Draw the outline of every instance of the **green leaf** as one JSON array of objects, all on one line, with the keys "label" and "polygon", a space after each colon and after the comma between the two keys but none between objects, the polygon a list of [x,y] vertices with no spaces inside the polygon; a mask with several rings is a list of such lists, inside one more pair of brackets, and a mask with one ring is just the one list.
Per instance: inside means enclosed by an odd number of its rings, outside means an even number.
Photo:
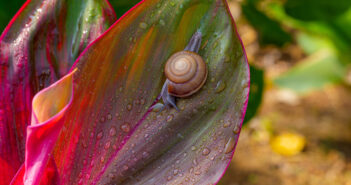
[{"label": "green leaf", "polygon": [[288,88],[300,93],[305,93],[310,91],[319,89],[329,84],[339,83],[342,82],[346,71],[343,65],[339,62],[337,57],[334,54],[327,50],[320,50],[307,58],[301,62],[301,63],[284,74],[275,79],[274,82],[279,86],[284,88]]},{"label": "green leaf", "polygon": [[244,124],[254,117],[258,110],[261,104],[264,90],[264,72],[263,70],[258,68],[253,65],[250,65],[250,91],[249,96],[248,105],[245,118],[244,120]]},{"label": "green leaf", "polygon": [[290,34],[283,30],[278,22],[270,18],[265,14],[261,11],[256,8],[255,4],[251,3],[247,3],[242,5],[243,15],[244,13],[245,17],[256,30],[258,31],[260,43],[264,45],[269,44],[274,44],[278,46],[282,46],[286,43],[292,41]]},{"label": "green leaf", "polygon": [[335,0],[337,1],[329,0],[289,0],[285,3],[284,7],[287,13],[288,14],[293,17],[299,19],[306,21],[319,21],[328,20],[326,21],[332,20],[345,13],[351,6],[351,1],[349,0]]},{"label": "green leaf", "polygon": [[124,14],[139,2],[141,2],[141,0],[111,0],[108,2],[110,2],[114,9],[118,18],[122,16]]},{"label": "green leaf", "polygon": [[0,1],[0,32],[2,32],[6,26],[10,21],[11,19],[22,5],[25,1],[26,0],[13,0],[9,1]]}]

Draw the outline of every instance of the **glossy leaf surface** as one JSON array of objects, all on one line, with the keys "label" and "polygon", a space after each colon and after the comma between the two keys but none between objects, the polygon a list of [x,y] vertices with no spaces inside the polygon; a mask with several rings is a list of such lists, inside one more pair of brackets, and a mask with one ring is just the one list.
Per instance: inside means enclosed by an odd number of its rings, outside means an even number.
[{"label": "glossy leaf surface", "polygon": [[[67,0],[63,1],[57,0],[32,0],[25,3],[6,28],[0,38],[0,174],[6,174],[1,176],[0,184],[8,184],[12,177],[19,167],[24,161],[24,146],[26,134],[26,126],[30,123],[31,113],[31,102],[34,95],[41,89],[51,84],[66,74],[81,51],[92,41],[102,34],[115,19],[113,11],[106,1],[82,0]],[[10,166],[9,168],[3,166]]]},{"label": "glossy leaf surface", "polygon": [[[74,76],[74,88],[72,101],[65,112],[60,122],[49,121],[44,124],[64,124],[53,151],[53,155],[62,184],[177,184],[181,183],[210,184],[216,183],[224,172],[232,157],[246,109],[249,89],[249,69],[243,49],[235,30],[235,26],[225,0],[181,0],[177,1],[155,0],[147,0],[142,2],[110,28],[107,32],[83,52],[72,69],[78,69]],[[207,63],[209,75],[204,87],[191,97],[176,100],[180,110],[168,109],[157,113],[152,111],[152,106],[160,99],[159,94],[165,80],[163,69],[166,60],[175,52],[183,50],[190,38],[197,30],[203,34],[203,40],[199,53]]]}]

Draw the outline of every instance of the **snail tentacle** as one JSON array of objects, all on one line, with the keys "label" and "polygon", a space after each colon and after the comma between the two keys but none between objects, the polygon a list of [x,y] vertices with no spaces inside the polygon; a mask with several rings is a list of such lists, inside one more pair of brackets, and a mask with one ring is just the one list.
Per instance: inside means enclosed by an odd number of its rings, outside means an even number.
[{"label": "snail tentacle", "polygon": [[193,52],[198,53],[198,52],[200,48],[202,39],[202,35],[201,32],[197,31],[192,37],[188,44],[185,48],[184,51],[189,51]]}]

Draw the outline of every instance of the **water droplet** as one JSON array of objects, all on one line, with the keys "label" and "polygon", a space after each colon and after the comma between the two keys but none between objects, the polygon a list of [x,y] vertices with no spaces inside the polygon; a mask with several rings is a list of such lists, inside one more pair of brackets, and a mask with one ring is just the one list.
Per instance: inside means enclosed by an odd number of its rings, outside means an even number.
[{"label": "water droplet", "polygon": [[143,158],[147,158],[149,155],[149,153],[145,151],[144,150],[143,155],[142,153]]},{"label": "water droplet", "polygon": [[173,175],[177,175],[179,171],[178,169],[174,169],[173,171]]},{"label": "water droplet", "polygon": [[152,106],[152,111],[154,112],[158,112],[165,106],[161,103],[158,103]]},{"label": "water droplet", "polygon": [[225,122],[223,125],[224,128],[226,128],[230,126],[230,122],[228,121],[229,122]]},{"label": "water droplet", "polygon": [[100,131],[97,135],[97,139],[101,139],[103,137],[103,133],[101,132]]},{"label": "water droplet", "polygon": [[207,155],[210,153],[210,149],[206,148],[204,148],[202,152],[202,155],[206,156]]},{"label": "water droplet", "polygon": [[115,136],[117,132],[115,127],[111,127],[111,129],[109,131],[109,135],[111,136]]},{"label": "water droplet", "polygon": [[235,125],[233,131],[234,134],[238,134],[240,130],[239,126],[237,125]]},{"label": "water droplet", "polygon": [[194,146],[192,146],[191,149],[193,151],[195,151],[197,148]]},{"label": "water droplet", "polygon": [[165,121],[170,122],[173,120],[174,116],[175,115],[171,114],[167,116],[167,120]]},{"label": "water droplet", "polygon": [[104,147],[106,150],[109,149],[109,148],[111,144],[109,140],[105,145]]},{"label": "water droplet", "polygon": [[235,144],[235,140],[232,136],[228,141],[225,146],[224,151],[226,154],[231,152],[234,148]]},{"label": "water droplet", "polygon": [[215,87],[215,92],[218,93],[222,92],[226,87],[226,86],[225,82],[221,81],[220,80],[217,84],[216,89]]},{"label": "water droplet", "polygon": [[107,117],[108,120],[112,120],[112,115],[110,114],[108,114]]},{"label": "water droplet", "polygon": [[124,124],[120,126],[121,130],[127,133],[130,132],[130,127],[128,123],[124,123]]},{"label": "water droplet", "polygon": [[139,25],[140,28],[145,29],[146,29],[148,25],[146,24],[148,23],[143,22],[142,21]]},{"label": "water droplet", "polygon": [[132,107],[132,104],[128,104],[127,106],[127,110],[130,111],[131,111]]}]

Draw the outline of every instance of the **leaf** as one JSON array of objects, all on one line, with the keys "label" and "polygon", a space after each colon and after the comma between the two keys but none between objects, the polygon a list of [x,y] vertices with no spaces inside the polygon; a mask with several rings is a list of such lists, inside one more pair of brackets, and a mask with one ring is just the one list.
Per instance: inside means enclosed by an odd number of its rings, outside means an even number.
[{"label": "leaf", "polygon": [[[235,31],[235,26],[229,12],[228,6],[224,0],[181,0],[177,1],[145,0],[134,8],[84,51],[73,67],[77,69],[73,81],[74,92],[72,102],[63,115],[63,126],[52,155],[56,163],[61,184],[178,184],[182,183],[209,184],[216,183],[224,172],[232,157],[246,109],[249,87],[249,69],[241,43]],[[190,38],[197,30],[203,33],[203,42],[199,53],[207,63],[209,74],[206,84],[200,91],[188,98],[178,99],[177,104],[180,108],[179,112],[174,109],[166,109],[161,113],[152,112],[152,107],[160,98],[159,94],[165,79],[162,70],[167,59],[175,52],[183,50]],[[216,88],[218,83],[225,85],[219,92]],[[45,124],[56,124],[49,121]]]},{"label": "leaf", "polygon": [[261,104],[263,95],[264,87],[264,72],[263,70],[258,68],[253,65],[250,65],[250,90],[249,97],[246,114],[244,121],[244,124],[254,117],[258,110]]},{"label": "leaf", "polygon": [[108,2],[110,2],[114,9],[116,13],[117,17],[121,17],[124,14],[139,2],[142,0],[111,0]]},{"label": "leaf", "polygon": [[277,20],[282,24],[293,29],[295,29],[301,32],[318,36],[324,40],[329,40],[334,46],[336,50],[339,59],[342,63],[347,64],[351,62],[350,58],[351,58],[350,50],[351,48],[351,38],[347,28],[349,27],[348,21],[351,17],[351,9],[334,19],[329,20],[303,21],[305,20],[296,19],[286,14],[282,5],[278,3],[271,3],[266,8],[265,12],[269,12],[272,17]]},{"label": "leaf", "polygon": [[292,36],[291,38],[290,34],[283,30],[278,22],[270,18],[265,14],[256,8],[255,4],[253,2],[249,2],[247,3],[242,5],[243,15],[244,13],[245,17],[254,28],[258,31],[260,43],[264,45],[269,44],[274,44],[278,46],[283,46],[284,44],[292,41]]},{"label": "leaf", "polygon": [[336,56],[331,55],[326,51],[322,50],[322,51],[316,53],[307,58],[300,64],[290,70],[286,73],[278,77],[273,81],[279,86],[285,88],[289,88],[297,92],[303,93],[322,88],[326,85],[329,84],[339,83],[343,81],[344,76],[346,72],[345,68],[337,60]]},{"label": "leaf", "polygon": [[0,1],[0,30],[3,31],[7,24],[8,24],[12,17],[25,1],[26,0],[12,0],[10,1]]},{"label": "leaf", "polygon": [[347,0],[329,1],[331,0],[288,0],[284,5],[284,7],[287,13],[288,14],[293,17],[306,21],[319,21],[328,20],[326,21],[332,20],[336,18],[346,12],[351,6],[351,1]]},{"label": "leaf", "polygon": [[10,170],[0,168],[0,174],[6,174],[5,178],[10,177],[9,179],[0,182],[0,184],[8,184],[11,178],[24,161],[24,147],[26,135],[25,128],[30,123],[31,101],[35,93],[51,84],[66,74],[77,57],[80,52],[92,41],[105,31],[115,18],[113,12],[106,1],[84,0],[67,0],[63,1],[53,0],[32,0],[25,3],[6,28],[0,38],[0,139],[0,166],[6,163],[14,169]]},{"label": "leaf", "polygon": [[297,92],[303,93],[322,88],[323,87],[328,84],[338,83],[342,82],[346,73],[346,70],[344,66],[333,49],[333,45],[329,41],[316,36],[314,36],[307,34],[299,34],[297,38],[299,44],[306,52],[311,54],[296,66],[291,69],[287,72],[275,79],[274,81],[278,86],[291,89]]}]

